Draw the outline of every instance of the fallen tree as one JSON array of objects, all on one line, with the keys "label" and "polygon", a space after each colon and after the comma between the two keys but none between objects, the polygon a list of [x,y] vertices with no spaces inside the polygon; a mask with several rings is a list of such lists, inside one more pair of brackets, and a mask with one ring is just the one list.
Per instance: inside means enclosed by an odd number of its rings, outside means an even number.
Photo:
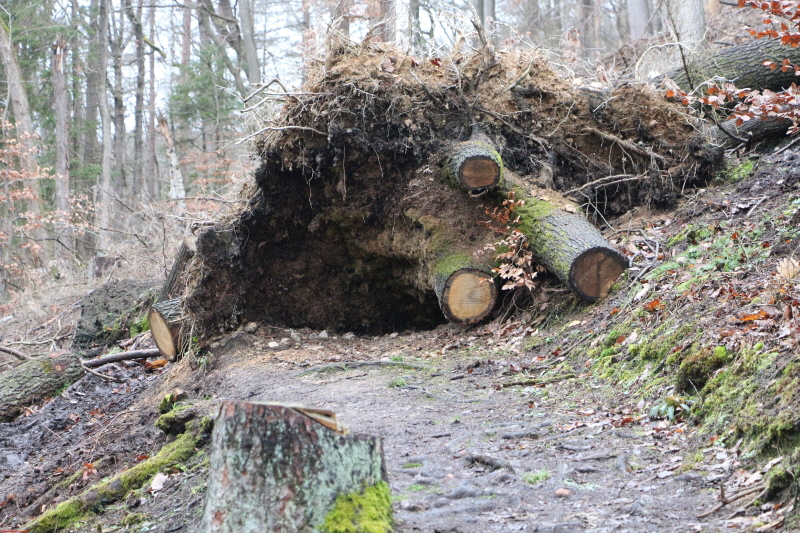
[{"label": "fallen tree", "polygon": [[575,86],[556,75],[541,57],[514,52],[488,60],[481,53],[419,62],[384,44],[367,44],[360,48],[344,43],[327,70],[314,71],[302,94],[273,95],[285,103],[282,111],[255,142],[262,163],[245,210],[198,234],[197,251],[187,262],[182,302],[200,336],[251,321],[294,327],[373,332],[432,327],[446,319],[470,323],[490,315],[500,297],[489,281],[497,264],[490,246],[503,238],[487,226],[487,212],[502,204],[510,187],[526,198],[528,216],[517,225],[527,238],[535,259],[585,301],[603,298],[628,264],[590,223],[593,213],[617,214],[639,204],[670,206],[684,187],[705,182],[719,166],[723,149],[702,135],[703,123],[646,85],[627,85],[601,91]]}]

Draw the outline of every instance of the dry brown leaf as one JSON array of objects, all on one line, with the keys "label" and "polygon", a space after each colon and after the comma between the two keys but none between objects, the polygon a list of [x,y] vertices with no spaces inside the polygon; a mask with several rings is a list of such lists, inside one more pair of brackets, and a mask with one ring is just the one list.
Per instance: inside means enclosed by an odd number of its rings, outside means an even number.
[{"label": "dry brown leaf", "polygon": [[776,268],[776,270],[779,276],[785,279],[793,279],[800,274],[800,262],[792,258],[783,258],[779,263]]}]

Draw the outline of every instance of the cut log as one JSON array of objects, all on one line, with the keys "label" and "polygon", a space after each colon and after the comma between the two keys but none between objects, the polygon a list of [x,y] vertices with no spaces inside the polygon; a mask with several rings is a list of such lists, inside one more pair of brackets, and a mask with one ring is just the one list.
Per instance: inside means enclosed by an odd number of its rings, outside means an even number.
[{"label": "cut log", "polygon": [[[756,39],[722,50],[710,57],[688,61],[688,70],[682,67],[675,69],[665,75],[674,81],[685,91],[691,91],[702,83],[716,77],[732,81],[739,89],[766,89],[781,91],[797,81],[793,68],[784,73],[780,68],[772,70],[761,63],[766,60],[771,60],[780,65],[784,58],[790,59],[793,65],[800,62],[800,49],[782,45],[778,39]],[[654,81],[663,81],[663,76]]]},{"label": "cut log", "polygon": [[434,282],[434,287],[441,309],[448,320],[452,322],[470,324],[478,322],[487,316],[494,307],[497,299],[497,289],[491,273],[487,271],[464,266],[473,263],[463,256],[463,260],[459,260],[457,255],[437,264]]},{"label": "cut log", "polygon": [[83,374],[80,360],[75,354],[68,353],[52,357],[46,356],[30,360],[0,374],[0,422],[10,421],[17,417],[29,407],[57,394],[61,390],[78,380]]},{"label": "cut log", "polygon": [[502,182],[504,170],[502,160],[498,151],[490,139],[478,131],[474,131],[469,141],[457,143],[452,147],[447,170],[454,180],[468,191],[473,192],[491,189],[497,186]]},{"label": "cut log", "polygon": [[[392,527],[391,504],[380,438],[353,434],[346,435],[330,429],[290,405],[228,401],[221,405],[214,427],[206,499],[201,528],[204,533],[270,533],[368,531],[376,533],[389,533]],[[322,412],[323,417],[329,420],[330,414]]]},{"label": "cut log", "polygon": [[182,352],[184,339],[182,334],[184,321],[184,315],[180,297],[152,304],[148,316],[150,326],[154,341],[161,354],[170,361]]},{"label": "cut log", "polygon": [[520,218],[519,230],[528,238],[535,260],[556,276],[572,290],[575,295],[587,302],[594,302],[607,296],[612,286],[628,267],[628,260],[609,243],[595,227],[584,217],[557,207],[553,202],[528,196],[525,205],[516,211]]}]

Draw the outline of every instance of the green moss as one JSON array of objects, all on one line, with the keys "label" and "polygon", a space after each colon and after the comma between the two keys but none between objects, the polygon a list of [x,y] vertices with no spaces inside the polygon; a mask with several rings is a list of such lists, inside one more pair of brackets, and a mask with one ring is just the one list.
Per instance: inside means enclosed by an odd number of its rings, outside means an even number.
[{"label": "green moss", "polygon": [[550,478],[550,472],[546,469],[542,469],[534,472],[526,472],[522,474],[522,480],[530,484],[534,485],[542,482]]},{"label": "green moss", "polygon": [[712,349],[704,348],[696,351],[687,356],[680,365],[676,378],[676,389],[680,392],[693,392],[700,391],[705,385],[713,373],[715,371],[725,365],[729,359],[729,354],[724,346],[718,346]]},{"label": "green moss", "polygon": [[363,491],[338,496],[333,508],[326,517],[320,529],[321,533],[391,533],[393,523],[390,491],[388,484],[382,481],[374,485],[366,487]]},{"label": "green moss", "polygon": [[204,429],[208,427],[201,421],[194,421],[187,425],[187,431],[174,441],[163,446],[156,455],[90,488],[81,494],[70,499],[49,510],[25,526],[32,533],[42,533],[65,529],[76,522],[85,514],[122,498],[131,491],[140,488],[157,473],[174,464],[185,461],[195,453],[195,447],[203,437]]},{"label": "green moss", "polygon": [[472,259],[468,256],[463,254],[453,254],[444,257],[437,262],[434,268],[434,272],[438,275],[445,277],[449,277],[453,272],[473,263]]},{"label": "green moss", "polygon": [[149,515],[142,513],[128,513],[120,520],[119,525],[125,527],[142,523],[149,520]]},{"label": "green moss", "polygon": [[737,165],[730,166],[716,175],[718,179],[726,183],[736,183],[745,179],[751,175],[755,167],[754,160],[748,159]]},{"label": "green moss", "polygon": [[143,332],[150,330],[149,319],[149,313],[146,312],[137,318],[128,323],[128,327],[130,332],[130,336],[133,337]]}]

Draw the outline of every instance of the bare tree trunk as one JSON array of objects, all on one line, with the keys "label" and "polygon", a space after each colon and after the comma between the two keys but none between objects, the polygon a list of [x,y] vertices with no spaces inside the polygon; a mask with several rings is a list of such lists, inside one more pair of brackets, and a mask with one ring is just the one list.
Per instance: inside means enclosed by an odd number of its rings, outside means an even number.
[{"label": "bare tree trunk", "polygon": [[336,0],[336,1],[333,7],[333,11],[334,27],[344,35],[349,37],[350,31],[350,9],[352,0]]},{"label": "bare tree trunk", "polygon": [[144,88],[145,83],[144,44],[143,28],[141,20],[142,10],[142,0],[140,0],[135,11],[130,0],[124,0],[124,10],[132,25],[135,42],[136,68],[135,102],[134,117],[134,143],[131,193],[134,198],[140,198],[140,194],[147,193],[142,180],[143,156]]},{"label": "bare tree trunk", "polygon": [[158,119],[159,131],[165,139],[166,143],[166,152],[169,164],[170,186],[170,200],[178,200],[177,205],[182,213],[185,209],[185,204],[183,200],[185,197],[185,189],[182,174],[167,120],[163,115],[159,115]]},{"label": "bare tree trunk", "polygon": [[668,25],[675,35],[676,40],[681,43],[681,48],[684,55],[690,55],[697,51],[702,45],[706,29],[705,22],[704,0],[665,0],[665,6]]},{"label": "bare tree trunk", "polygon": [[396,25],[396,4],[395,0],[380,0],[380,18],[383,23],[381,30],[381,35],[384,42],[391,43],[395,43]]},{"label": "bare tree trunk", "polygon": [[[97,197],[97,203],[99,226],[99,233],[97,248],[104,253],[109,248],[111,237],[110,229],[113,200],[110,194],[112,187],[111,173],[112,155],[111,130],[111,120],[108,103],[104,89],[100,103],[100,110],[102,133],[102,151],[100,181],[99,193]],[[105,88],[107,82],[108,40],[107,36],[108,26],[108,0],[100,0],[99,21],[100,33],[99,56],[100,77]]]},{"label": "bare tree trunk", "polygon": [[[147,145],[146,162],[146,174],[145,178],[147,185],[147,192],[149,197],[157,201],[160,197],[156,151],[156,113],[155,102],[156,98],[155,83],[155,53],[151,51],[149,59],[149,75],[148,116]],[[155,9],[151,7],[149,14],[150,33],[151,37],[155,35]]]},{"label": "bare tree trunk", "polygon": [[420,0],[409,0],[409,29],[410,33],[409,38],[412,48],[420,47],[421,41],[420,10]]},{"label": "bare tree trunk", "polygon": [[261,81],[261,76],[260,67],[257,50],[255,42],[255,34],[252,10],[251,0],[239,0],[243,46],[246,60],[248,81],[251,87]]},{"label": "bare tree trunk", "polygon": [[55,224],[56,242],[56,258],[63,260],[67,259],[74,253],[69,224],[69,155],[68,96],[65,67],[66,63],[66,43],[63,36],[58,35],[52,48],[51,63],[52,84],[54,97],[56,170],[55,181],[55,199],[57,212]]},{"label": "bare tree trunk", "polygon": [[[126,150],[125,141],[126,135],[122,59],[124,48],[125,15],[120,11],[118,23],[114,17],[109,17],[114,27],[114,38],[111,48],[113,60],[114,80],[113,94],[114,104],[114,151],[115,165],[117,170],[113,190],[117,196],[126,196],[131,190],[126,170]],[[106,190],[107,195],[112,191]]]},{"label": "bare tree trunk", "polygon": [[641,39],[650,33],[650,18],[651,14],[650,9],[649,0],[626,0],[626,11],[630,36],[630,40],[636,40]]},{"label": "bare tree trunk", "polygon": [[[302,52],[304,58],[309,58],[312,52],[312,42],[311,11],[310,0],[302,0]],[[302,81],[303,85],[308,79],[310,61],[303,61]]]},{"label": "bare tree trunk", "polygon": [[[81,59],[80,52],[80,44],[79,33],[75,32],[70,42],[70,46],[72,58],[72,71],[71,75],[72,87],[72,109],[71,111],[73,124],[83,124],[85,119],[84,116],[84,105],[82,95],[81,73],[86,69]],[[83,136],[73,132],[72,141],[72,152],[75,154],[84,154]],[[80,19],[78,0],[72,0],[71,6],[73,24]]]},{"label": "bare tree trunk", "polygon": [[97,64],[99,55],[99,34],[101,30],[98,23],[98,0],[92,0],[90,4],[90,21],[88,27],[88,58],[85,76],[86,80],[86,119],[82,132],[84,150],[81,154],[84,165],[97,164],[100,158],[100,148],[97,137],[98,119],[98,113],[100,102],[100,93],[103,89],[101,85],[102,81],[100,77]]},{"label": "bare tree trunk", "polygon": [[[239,94],[243,98],[248,94],[241,73],[241,58],[243,54],[241,50],[241,41],[238,28],[234,20],[223,13],[230,10],[230,4],[224,0],[220,2],[221,15],[216,13],[210,0],[201,0],[203,5],[200,11],[206,30],[215,43],[228,70],[233,77]],[[237,56],[237,63],[233,62],[227,54],[228,45],[232,48]],[[209,19],[216,29],[215,34],[208,25]],[[227,22],[231,20],[235,23]]]}]

